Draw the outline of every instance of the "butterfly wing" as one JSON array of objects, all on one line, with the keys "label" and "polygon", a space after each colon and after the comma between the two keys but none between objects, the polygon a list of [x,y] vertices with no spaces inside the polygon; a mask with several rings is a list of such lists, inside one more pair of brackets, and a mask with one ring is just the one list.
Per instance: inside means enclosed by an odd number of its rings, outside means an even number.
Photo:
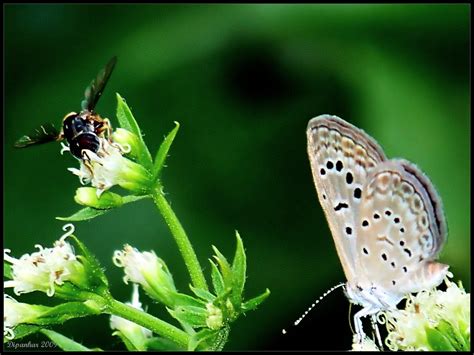
[{"label": "butterfly wing", "polygon": [[323,115],[314,118],[308,122],[307,132],[308,152],[314,182],[321,205],[325,213],[343,269],[348,280],[355,279],[357,274],[355,262],[355,241],[358,237],[357,233],[355,216],[360,204],[362,189],[367,177],[378,164],[386,160],[385,154],[379,145],[363,131],[335,116]]},{"label": "butterfly wing", "polygon": [[429,179],[413,164],[405,160],[390,160],[379,165],[371,174],[364,185],[361,206],[357,220],[357,241],[356,246],[362,273],[376,287],[380,287],[388,294],[400,296],[410,292],[417,292],[423,289],[429,289],[440,284],[447,273],[448,266],[434,261],[446,240],[446,224],[440,198]]}]

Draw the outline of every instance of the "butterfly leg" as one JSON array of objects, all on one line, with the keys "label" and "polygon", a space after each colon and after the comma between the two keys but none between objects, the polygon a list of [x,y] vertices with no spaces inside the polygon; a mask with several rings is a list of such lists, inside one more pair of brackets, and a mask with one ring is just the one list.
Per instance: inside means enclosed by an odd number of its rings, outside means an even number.
[{"label": "butterfly leg", "polygon": [[375,314],[372,314],[371,317],[372,326],[375,331],[376,336],[377,340],[380,350],[384,351],[383,350],[383,345],[380,334],[380,331],[379,331],[377,319]]},{"label": "butterfly leg", "polygon": [[354,315],[354,324],[358,342],[361,343],[362,341],[365,337],[366,336],[363,330],[363,327],[361,318],[370,315],[374,314],[375,310],[369,307],[365,307],[359,311]]}]

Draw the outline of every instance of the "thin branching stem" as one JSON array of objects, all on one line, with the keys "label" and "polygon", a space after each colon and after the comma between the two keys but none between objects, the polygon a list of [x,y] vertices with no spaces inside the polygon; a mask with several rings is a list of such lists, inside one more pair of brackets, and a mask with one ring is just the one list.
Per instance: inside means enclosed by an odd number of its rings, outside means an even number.
[{"label": "thin branching stem", "polygon": [[164,218],[178,246],[178,248],[184,260],[192,281],[194,287],[209,290],[201,267],[190,241],[181,223],[163,194],[161,185],[158,183],[153,191],[153,199],[157,207]]}]

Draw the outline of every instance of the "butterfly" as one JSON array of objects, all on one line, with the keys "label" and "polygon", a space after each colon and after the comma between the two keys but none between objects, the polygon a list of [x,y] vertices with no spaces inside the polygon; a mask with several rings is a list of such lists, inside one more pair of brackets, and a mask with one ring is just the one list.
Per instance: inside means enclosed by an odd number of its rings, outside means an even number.
[{"label": "butterfly", "polygon": [[359,344],[365,338],[361,318],[370,315],[373,322],[380,311],[396,309],[397,304],[408,294],[438,286],[446,276],[449,266],[435,261],[447,238],[447,227],[440,198],[433,185],[426,175],[412,163],[403,159],[388,159],[379,144],[364,131],[336,116],[322,115],[310,120],[307,127],[307,148],[314,182],[319,200],[326,217],[346,279],[345,292],[350,302],[363,307],[354,316],[355,331]]}]

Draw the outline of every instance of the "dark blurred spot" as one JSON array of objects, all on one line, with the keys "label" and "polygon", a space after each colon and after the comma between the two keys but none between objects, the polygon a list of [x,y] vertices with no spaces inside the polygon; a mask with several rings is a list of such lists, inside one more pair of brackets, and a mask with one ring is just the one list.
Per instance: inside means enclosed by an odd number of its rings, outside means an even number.
[{"label": "dark blurred spot", "polygon": [[285,68],[279,57],[280,57],[280,52],[267,43],[244,43],[237,41],[241,45],[237,45],[229,50],[223,73],[224,87],[228,89],[230,94],[250,105],[259,105],[291,98],[295,91],[300,86],[289,75],[289,68]]}]

